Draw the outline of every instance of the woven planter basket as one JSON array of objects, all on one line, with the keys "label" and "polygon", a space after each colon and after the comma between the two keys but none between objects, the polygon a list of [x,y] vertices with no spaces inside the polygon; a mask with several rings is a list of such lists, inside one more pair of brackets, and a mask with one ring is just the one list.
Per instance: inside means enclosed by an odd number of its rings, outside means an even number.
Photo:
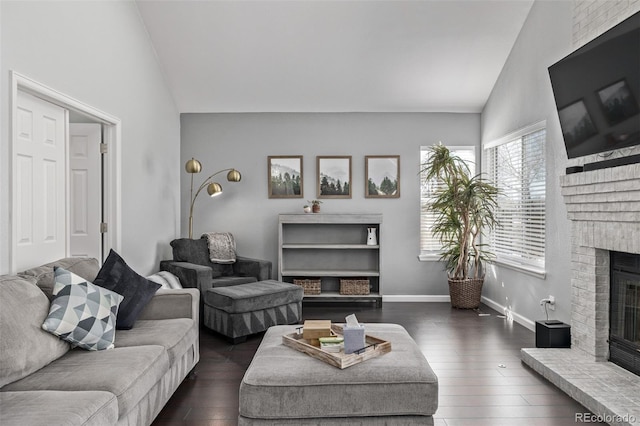
[{"label": "woven planter basket", "polygon": [[340,288],[339,293],[342,295],[366,295],[370,294],[370,287],[368,279],[340,279]]},{"label": "woven planter basket", "polygon": [[293,283],[302,287],[305,295],[317,295],[321,294],[321,279],[293,279]]},{"label": "woven planter basket", "polygon": [[448,281],[452,307],[462,309],[474,309],[479,307],[481,299],[481,295],[484,278],[474,279],[466,279],[458,280],[449,278]]}]

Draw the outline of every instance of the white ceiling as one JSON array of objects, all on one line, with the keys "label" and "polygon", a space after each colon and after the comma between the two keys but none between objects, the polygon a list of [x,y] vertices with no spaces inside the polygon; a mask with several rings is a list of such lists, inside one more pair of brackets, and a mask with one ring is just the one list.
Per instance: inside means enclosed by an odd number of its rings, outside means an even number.
[{"label": "white ceiling", "polygon": [[137,4],[180,112],[350,112],[354,111],[415,112],[480,112],[484,105],[527,16],[534,0],[452,0],[412,1],[374,0],[222,1],[176,1],[138,0]]}]

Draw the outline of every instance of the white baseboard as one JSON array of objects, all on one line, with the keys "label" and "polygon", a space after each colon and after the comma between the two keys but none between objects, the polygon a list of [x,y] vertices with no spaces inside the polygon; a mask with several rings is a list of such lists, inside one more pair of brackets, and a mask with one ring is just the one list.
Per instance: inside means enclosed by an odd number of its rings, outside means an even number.
[{"label": "white baseboard", "polygon": [[[450,295],[383,295],[383,302],[393,303],[396,302],[419,302],[442,303],[450,303]],[[535,331],[535,322],[517,313],[512,311],[513,320],[531,331]],[[493,300],[483,296],[481,302],[500,313],[505,312],[505,306],[501,305]]]},{"label": "white baseboard", "polygon": [[[513,311],[511,313],[514,321],[518,323],[528,329],[535,332],[535,322]],[[505,306],[501,305],[498,303],[486,297],[482,296],[482,302],[491,308],[501,313],[505,312]]]},{"label": "white baseboard", "polygon": [[382,295],[383,302],[446,302],[450,302],[450,295]]}]

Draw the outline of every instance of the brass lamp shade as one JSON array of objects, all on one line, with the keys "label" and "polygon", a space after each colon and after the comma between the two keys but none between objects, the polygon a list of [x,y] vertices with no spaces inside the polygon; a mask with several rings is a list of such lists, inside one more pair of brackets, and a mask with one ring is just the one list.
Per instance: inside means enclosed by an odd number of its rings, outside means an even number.
[{"label": "brass lamp shade", "polygon": [[223,192],[222,187],[219,183],[215,182],[211,182],[207,187],[207,193],[212,197],[220,195]]},{"label": "brass lamp shade", "polygon": [[239,171],[233,168],[229,169],[223,169],[216,172],[207,177],[197,189],[194,195],[193,181],[194,177],[193,174],[202,172],[202,166],[199,161],[192,157],[192,159],[186,162],[185,167],[187,173],[191,174],[190,197],[191,201],[189,211],[189,239],[193,238],[193,214],[195,201],[202,190],[206,187],[207,193],[212,197],[222,194],[223,190],[221,185],[217,182],[212,182],[211,179],[215,176],[228,170],[227,177],[228,182],[241,182],[241,175]]},{"label": "brass lamp shade", "polygon": [[202,169],[202,167],[201,163],[197,160],[193,158],[192,159],[187,161],[185,165],[185,168],[188,173],[200,173]]},{"label": "brass lamp shade", "polygon": [[241,180],[241,174],[238,170],[234,169],[233,169],[229,171],[227,175],[227,180],[231,182],[240,182]]}]

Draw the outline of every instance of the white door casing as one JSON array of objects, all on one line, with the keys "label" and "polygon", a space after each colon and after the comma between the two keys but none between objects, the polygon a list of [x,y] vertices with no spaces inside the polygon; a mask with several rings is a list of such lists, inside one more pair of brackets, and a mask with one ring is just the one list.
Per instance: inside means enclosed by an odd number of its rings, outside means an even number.
[{"label": "white door casing", "polygon": [[69,230],[70,238],[69,257],[91,257],[102,260],[102,241],[100,229],[102,218],[101,163],[100,144],[102,140],[102,125],[94,123],[70,123],[69,128]]},{"label": "white door casing", "polygon": [[17,111],[14,132],[13,166],[14,197],[13,220],[13,237],[16,244],[15,253],[15,265],[18,270],[24,269],[65,257],[67,249],[66,222],[66,127],[67,113],[65,109],[23,92],[17,92]]},{"label": "white door casing", "polygon": [[[28,93],[66,110],[70,110],[81,114],[97,123],[101,123],[103,142],[109,147],[108,154],[102,157],[102,221],[108,223],[108,232],[102,234],[102,253],[106,253],[112,248],[117,251],[121,251],[121,158],[122,124],[118,118],[34,80],[13,70],[9,70],[10,84],[9,96],[10,106],[10,118],[9,122],[11,139],[10,148],[10,192],[9,238],[6,242],[9,249],[8,269],[7,273],[13,274],[28,268],[45,263],[47,259],[39,258],[36,262],[25,265],[18,262],[18,238],[17,225],[19,214],[17,205],[21,194],[16,183],[17,175],[18,132],[18,118],[20,114],[18,107],[19,93]],[[68,235],[66,241],[68,249],[69,241]],[[64,223],[69,226],[68,218]],[[63,196],[68,195],[66,190]],[[0,239],[4,244],[6,240]]]}]

